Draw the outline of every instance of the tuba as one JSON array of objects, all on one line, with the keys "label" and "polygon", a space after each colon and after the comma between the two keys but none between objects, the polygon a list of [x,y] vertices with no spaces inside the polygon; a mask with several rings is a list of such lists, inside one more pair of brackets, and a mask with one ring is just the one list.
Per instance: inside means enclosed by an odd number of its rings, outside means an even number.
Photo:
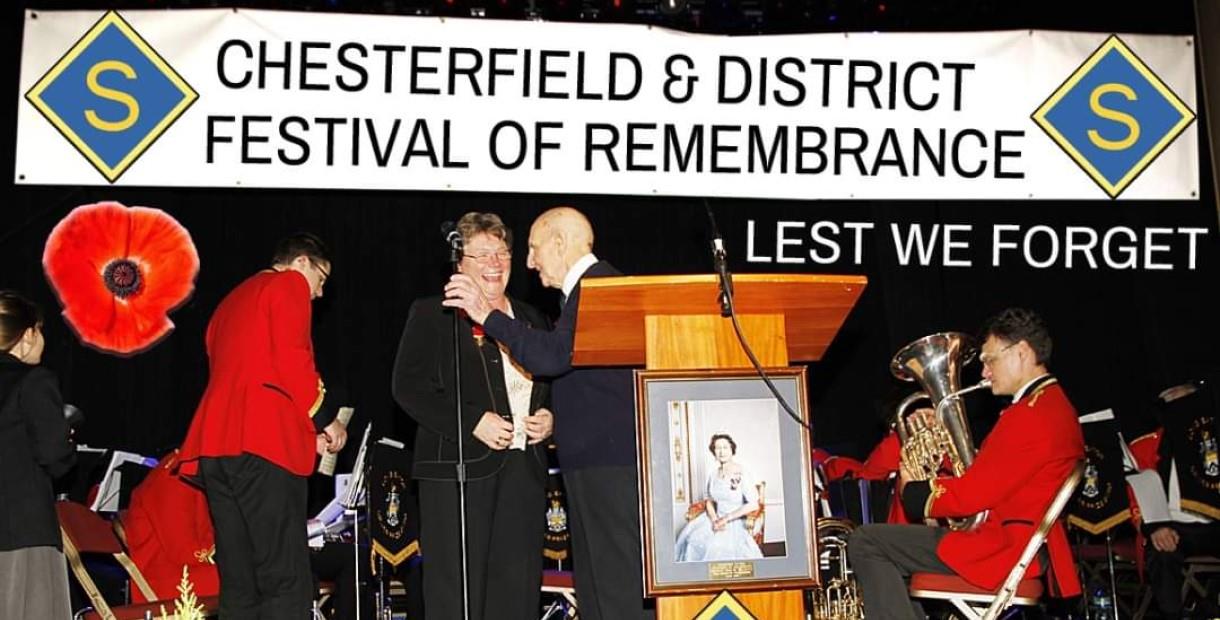
[{"label": "tuba", "polygon": [[817,620],[860,620],[864,617],[862,604],[855,579],[848,564],[847,555],[847,540],[854,526],[849,520],[824,516],[816,521],[820,570],[823,585],[819,584],[812,591],[812,619]]},{"label": "tuba", "polygon": [[[926,480],[937,476],[943,462],[947,459],[954,476],[961,476],[972,463],[976,452],[969,428],[961,395],[991,386],[986,380],[965,389],[960,388],[962,368],[972,360],[977,350],[969,335],[957,332],[946,332],[926,336],[903,347],[891,361],[891,372],[901,380],[918,382],[924,390],[906,397],[897,408],[895,427],[901,442],[901,462],[914,480]],[[929,419],[908,414],[907,410],[922,399],[930,401],[935,414]],[[949,519],[949,526],[955,530],[971,529],[981,521],[985,512],[963,519]]]}]

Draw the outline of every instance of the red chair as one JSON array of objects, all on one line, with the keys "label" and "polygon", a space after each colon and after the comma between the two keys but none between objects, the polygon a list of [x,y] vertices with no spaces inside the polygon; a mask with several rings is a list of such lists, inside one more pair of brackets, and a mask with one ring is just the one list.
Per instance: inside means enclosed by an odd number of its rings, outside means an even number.
[{"label": "red chair", "polygon": [[[62,501],[56,504],[65,554],[73,574],[93,605],[93,610],[78,616],[90,620],[143,620],[150,611],[155,618],[160,616],[162,606],[170,614],[174,609],[174,600],[157,600],[144,577],[126,553],[110,524],[85,506],[74,502]],[[102,554],[111,556],[125,569],[132,581],[151,602],[132,605],[111,605],[104,598],[82,563],[82,554]],[[219,608],[219,596],[199,597],[198,603],[203,606],[205,615],[215,616]]]},{"label": "red chair", "polygon": [[1043,585],[1040,578],[1025,578],[1025,573],[1074,491],[1082,476],[1084,469],[1084,461],[1080,461],[1062,484],[1017,562],[997,592],[993,592],[973,586],[958,576],[929,573],[914,573],[909,584],[911,597],[950,601],[958,611],[970,620],[993,620],[1010,605],[1036,605],[1043,594]]}]

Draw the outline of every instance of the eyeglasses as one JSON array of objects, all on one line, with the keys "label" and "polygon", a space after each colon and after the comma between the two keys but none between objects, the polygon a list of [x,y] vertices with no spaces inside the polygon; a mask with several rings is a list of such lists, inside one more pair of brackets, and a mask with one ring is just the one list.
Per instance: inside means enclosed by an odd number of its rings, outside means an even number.
[{"label": "eyeglasses", "polygon": [[998,358],[1005,352],[1019,343],[1010,343],[1010,344],[993,353],[988,353],[980,354],[979,361],[985,366],[992,366]]},{"label": "eyeglasses", "polygon": [[324,284],[328,280],[329,276],[329,270],[325,269],[316,262],[317,261],[310,260],[310,263],[314,268],[321,276],[320,283]]},{"label": "eyeglasses", "polygon": [[487,252],[476,254],[463,254],[464,258],[469,258],[481,264],[489,263],[494,256],[503,262],[511,261],[512,253],[507,250],[500,250],[502,251],[491,252]]}]

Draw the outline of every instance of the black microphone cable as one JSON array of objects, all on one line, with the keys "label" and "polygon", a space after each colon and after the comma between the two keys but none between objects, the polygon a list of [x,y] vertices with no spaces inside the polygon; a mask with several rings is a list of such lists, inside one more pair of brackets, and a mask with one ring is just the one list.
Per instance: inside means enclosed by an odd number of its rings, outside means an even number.
[{"label": "black microphone cable", "polygon": [[741,346],[756,372],[790,418],[812,433],[812,426],[800,417],[780,393],[754,353],[740,325],[734,304],[734,294],[731,275],[727,267],[727,253],[724,248],[724,243],[717,227],[713,211],[708,200],[702,198],[711,227],[714,264],[720,281],[720,300],[722,308],[722,315],[731,319],[735,334]]}]

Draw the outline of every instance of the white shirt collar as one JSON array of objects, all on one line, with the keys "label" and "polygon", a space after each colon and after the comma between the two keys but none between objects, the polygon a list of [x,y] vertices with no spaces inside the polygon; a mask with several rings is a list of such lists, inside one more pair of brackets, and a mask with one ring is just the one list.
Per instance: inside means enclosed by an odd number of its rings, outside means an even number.
[{"label": "white shirt collar", "polygon": [[1043,378],[1049,376],[1050,373],[1044,373],[1032,379],[1021,387],[1013,396],[1013,403],[1019,402],[1024,396],[1026,391],[1034,384]]},{"label": "white shirt collar", "polygon": [[565,299],[570,296],[573,290],[583,275],[590,267],[598,262],[597,257],[591,253],[587,253],[576,261],[569,270],[565,276],[562,285],[562,292]]}]

